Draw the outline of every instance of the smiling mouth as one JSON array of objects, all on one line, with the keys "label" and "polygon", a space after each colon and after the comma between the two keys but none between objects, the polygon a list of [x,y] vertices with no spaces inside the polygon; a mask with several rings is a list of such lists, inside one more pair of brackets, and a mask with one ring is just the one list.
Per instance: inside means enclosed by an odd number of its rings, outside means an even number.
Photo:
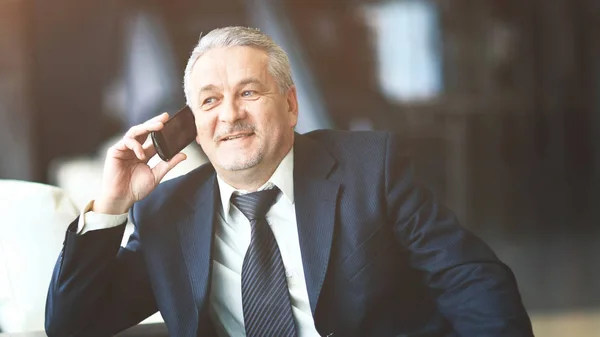
[{"label": "smiling mouth", "polygon": [[254,133],[245,133],[247,134],[243,134],[235,135],[223,138],[222,141],[228,141],[243,138],[248,137],[254,135]]}]

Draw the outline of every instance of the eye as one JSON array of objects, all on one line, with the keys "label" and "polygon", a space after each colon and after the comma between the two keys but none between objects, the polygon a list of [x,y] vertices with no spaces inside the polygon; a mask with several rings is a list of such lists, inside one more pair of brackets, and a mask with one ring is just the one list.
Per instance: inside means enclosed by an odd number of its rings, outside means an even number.
[{"label": "eye", "polygon": [[255,93],[255,91],[250,90],[246,90],[242,92],[242,97],[250,97],[254,95]]},{"label": "eye", "polygon": [[205,104],[210,104],[215,102],[216,100],[216,98],[214,97],[208,97],[210,98],[206,98],[203,102],[203,106]]}]

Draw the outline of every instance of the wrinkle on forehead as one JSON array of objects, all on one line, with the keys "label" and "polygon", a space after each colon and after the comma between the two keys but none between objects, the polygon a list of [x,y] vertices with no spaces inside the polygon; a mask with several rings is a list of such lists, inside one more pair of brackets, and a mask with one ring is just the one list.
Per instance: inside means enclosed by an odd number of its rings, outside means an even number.
[{"label": "wrinkle on forehead", "polygon": [[267,84],[270,78],[268,71],[268,58],[267,53],[254,48],[246,47],[229,47],[225,48],[218,48],[210,50],[199,58],[192,71],[192,84],[195,91],[199,88],[210,84],[222,88],[230,88],[237,84],[241,80],[251,77],[256,78]]}]

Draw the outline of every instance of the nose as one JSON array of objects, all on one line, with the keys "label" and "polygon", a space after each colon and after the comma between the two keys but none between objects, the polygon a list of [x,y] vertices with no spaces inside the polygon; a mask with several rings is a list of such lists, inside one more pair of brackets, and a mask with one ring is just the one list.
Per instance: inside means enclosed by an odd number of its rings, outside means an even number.
[{"label": "nose", "polygon": [[246,115],[246,111],[244,107],[240,105],[238,101],[234,99],[225,99],[224,104],[222,104],[221,109],[219,113],[219,120],[224,123],[233,124],[240,119],[244,119]]}]

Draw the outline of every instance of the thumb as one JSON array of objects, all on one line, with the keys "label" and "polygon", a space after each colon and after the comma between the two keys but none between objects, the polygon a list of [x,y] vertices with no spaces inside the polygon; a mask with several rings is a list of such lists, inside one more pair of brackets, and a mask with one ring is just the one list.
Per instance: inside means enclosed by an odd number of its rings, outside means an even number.
[{"label": "thumb", "polygon": [[188,158],[185,153],[179,153],[172,158],[172,159],[167,162],[163,161],[159,162],[152,170],[155,177],[157,183],[161,181],[167,173],[171,170],[177,165]]}]

